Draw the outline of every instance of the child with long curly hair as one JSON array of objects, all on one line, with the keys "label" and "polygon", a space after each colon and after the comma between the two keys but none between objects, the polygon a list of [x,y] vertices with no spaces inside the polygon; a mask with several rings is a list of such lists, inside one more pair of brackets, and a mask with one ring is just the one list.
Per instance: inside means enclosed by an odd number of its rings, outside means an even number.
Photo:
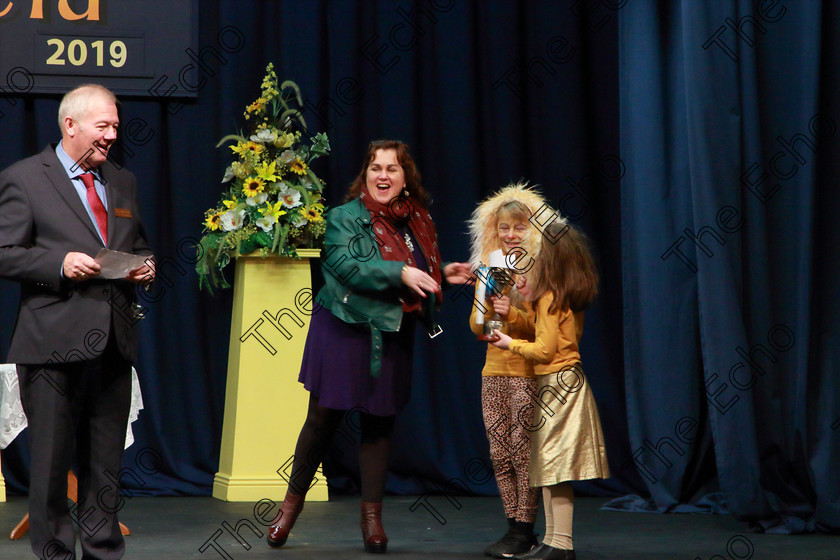
[{"label": "child with long curly hair", "polygon": [[601,425],[594,397],[581,367],[579,347],[583,326],[583,312],[595,299],[598,289],[598,275],[586,236],[578,229],[562,221],[556,221],[546,228],[544,241],[533,268],[517,280],[517,288],[526,301],[527,316],[516,315],[510,327],[534,334],[534,341],[514,339],[498,330],[499,340],[491,343],[496,347],[532,361],[537,380],[539,405],[534,407],[529,474],[531,486],[541,488],[546,521],[546,533],[542,543],[529,552],[513,557],[525,560],[573,560],[572,527],[574,496],[570,481],[610,477]]}]

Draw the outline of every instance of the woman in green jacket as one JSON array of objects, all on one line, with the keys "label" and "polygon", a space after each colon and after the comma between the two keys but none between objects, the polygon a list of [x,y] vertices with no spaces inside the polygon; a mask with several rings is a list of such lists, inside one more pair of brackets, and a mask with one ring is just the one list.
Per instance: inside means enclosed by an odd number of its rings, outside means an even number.
[{"label": "woman in green jacket", "polygon": [[307,417],[297,443],[289,489],[275,521],[269,529],[268,544],[282,547],[304,503],[305,495],[329,445],[332,434],[348,409],[360,411],[361,526],[366,552],[385,553],[388,541],[381,523],[382,498],[384,494],[389,446],[396,413],[401,411],[409,399],[415,319],[420,318],[431,335],[438,329],[433,319],[436,304],[441,301],[441,282],[465,283],[470,269],[466,262],[442,265],[435,228],[427,209],[428,198],[407,145],[399,141],[383,140],[370,143],[363,168],[349,189],[346,203],[329,211],[322,267],[325,284],[317,296],[318,310],[313,315],[307,339],[299,379],[311,393]]}]

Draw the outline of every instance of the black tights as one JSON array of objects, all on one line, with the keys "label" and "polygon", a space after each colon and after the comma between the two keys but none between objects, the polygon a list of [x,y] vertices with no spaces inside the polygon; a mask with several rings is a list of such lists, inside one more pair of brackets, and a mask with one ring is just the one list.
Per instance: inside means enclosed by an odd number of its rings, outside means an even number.
[{"label": "black tights", "polygon": [[[309,405],[306,419],[297,441],[289,489],[292,494],[302,495],[306,493],[329,447],[332,437],[347,411],[327,408],[319,405],[316,397],[310,395]],[[359,454],[362,500],[366,502],[381,502],[384,494],[390,443],[395,416],[376,416],[360,411],[359,418],[361,433],[361,442]]]}]

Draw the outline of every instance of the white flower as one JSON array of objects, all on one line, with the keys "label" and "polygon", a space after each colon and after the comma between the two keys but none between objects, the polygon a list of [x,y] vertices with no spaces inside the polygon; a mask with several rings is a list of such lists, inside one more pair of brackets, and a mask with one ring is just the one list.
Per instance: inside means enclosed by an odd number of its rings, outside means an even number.
[{"label": "white flower", "polygon": [[266,232],[270,232],[273,228],[276,221],[273,215],[268,214],[264,216],[255,221],[256,225]]},{"label": "white flower", "polygon": [[308,223],[308,221],[305,217],[301,216],[299,216],[299,217],[296,221],[292,222],[292,225],[297,228],[300,228],[304,226]]},{"label": "white flower", "polygon": [[268,193],[264,192],[262,192],[253,197],[247,197],[246,200],[247,205],[252,206],[256,206],[265,202],[268,197]]},{"label": "white flower", "polygon": [[294,208],[299,206],[303,203],[300,202],[301,194],[300,192],[294,189],[286,188],[278,194],[283,202],[283,206],[287,208]]},{"label": "white flower", "polygon": [[221,220],[221,226],[224,231],[233,231],[241,228],[244,224],[245,210],[231,209],[221,215],[220,222]]},{"label": "white flower", "polygon": [[285,164],[289,164],[297,157],[295,151],[286,149],[279,155],[280,163]]},{"label": "white flower", "polygon": [[224,183],[228,182],[234,178],[235,176],[232,165],[227,167],[225,174],[221,182]]},{"label": "white flower", "polygon": [[273,142],[277,136],[270,130],[266,129],[259,129],[256,134],[250,136],[250,140],[255,142],[266,143]]}]

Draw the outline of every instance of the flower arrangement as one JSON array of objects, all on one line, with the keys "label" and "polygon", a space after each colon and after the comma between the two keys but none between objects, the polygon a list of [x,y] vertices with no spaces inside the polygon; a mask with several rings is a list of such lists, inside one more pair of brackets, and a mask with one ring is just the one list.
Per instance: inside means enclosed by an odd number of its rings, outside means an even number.
[{"label": "flower arrangement", "polygon": [[242,133],[225,136],[216,147],[233,142],[229,147],[236,157],[226,170],[222,183],[230,184],[218,205],[206,210],[200,256],[196,266],[200,287],[230,287],[222,273],[233,257],[246,254],[287,256],[297,258],[297,248],[316,248],[322,242],[326,227],[322,194],[324,184],[310,168],[311,162],[319,156],[328,155],[330,149],[328,137],[323,132],[304,139],[300,130],[294,131],[291,126],[298,122],[306,131],[306,126],[299,109],[289,106],[294,101],[302,107],[300,91],[295,82],[285,81],[279,86],[273,64],[269,62],[261,87],[261,96],[246,108],[244,115],[249,122],[251,135],[246,136]]}]

